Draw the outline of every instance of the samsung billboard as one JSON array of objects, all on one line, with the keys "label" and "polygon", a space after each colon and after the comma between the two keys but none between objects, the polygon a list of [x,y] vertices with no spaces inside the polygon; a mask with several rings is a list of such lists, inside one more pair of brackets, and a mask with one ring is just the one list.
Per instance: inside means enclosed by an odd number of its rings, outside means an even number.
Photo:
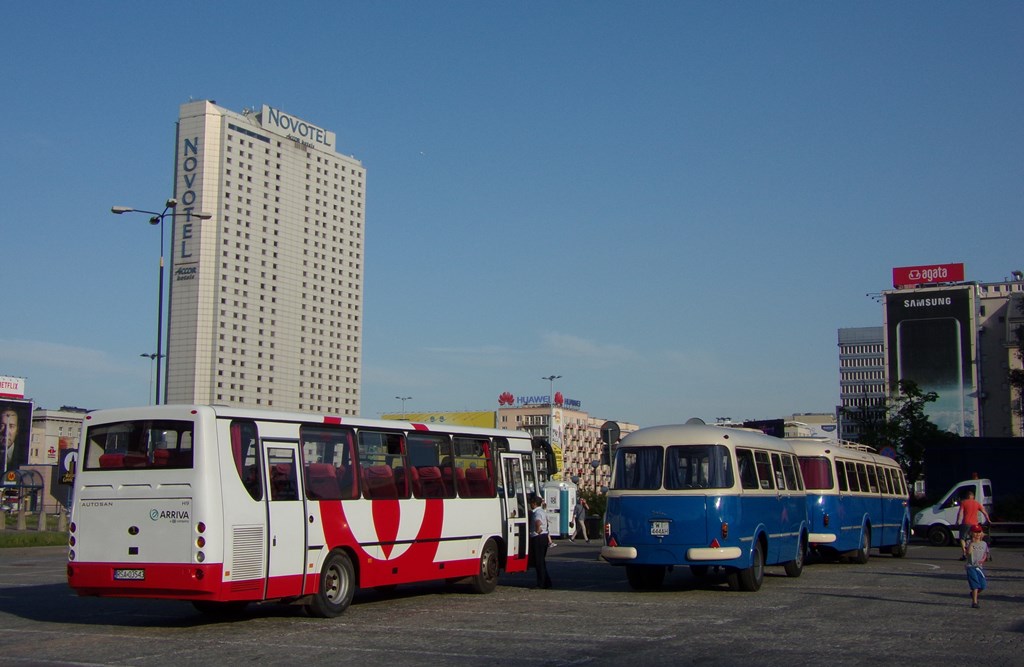
[{"label": "samsung billboard", "polygon": [[911,290],[886,293],[885,311],[890,391],[896,394],[900,380],[913,380],[923,392],[935,392],[939,399],[926,405],[925,410],[931,421],[942,430],[965,436],[976,436],[978,407],[975,355],[975,294],[973,286],[966,285],[959,287]]}]

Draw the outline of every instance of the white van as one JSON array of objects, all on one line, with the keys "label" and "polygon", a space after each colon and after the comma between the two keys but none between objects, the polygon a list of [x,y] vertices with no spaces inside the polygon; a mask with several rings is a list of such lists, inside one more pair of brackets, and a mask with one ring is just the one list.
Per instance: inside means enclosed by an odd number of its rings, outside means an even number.
[{"label": "white van", "polygon": [[925,538],[934,546],[943,546],[955,543],[958,539],[957,516],[961,500],[966,497],[967,491],[973,491],[976,500],[980,502],[991,516],[992,509],[992,487],[989,479],[973,479],[958,482],[943,496],[941,501],[930,507],[918,512],[914,517],[912,531],[915,536]]}]

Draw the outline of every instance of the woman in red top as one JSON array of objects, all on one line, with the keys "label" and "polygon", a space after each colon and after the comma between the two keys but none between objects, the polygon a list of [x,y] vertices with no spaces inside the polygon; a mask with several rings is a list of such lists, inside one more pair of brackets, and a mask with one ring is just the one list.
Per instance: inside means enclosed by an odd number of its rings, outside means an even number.
[{"label": "woman in red top", "polygon": [[961,501],[957,516],[957,520],[960,530],[960,541],[963,552],[962,560],[966,560],[967,550],[967,544],[971,537],[970,535],[971,527],[980,523],[978,516],[979,513],[984,516],[986,524],[992,522],[983,505],[975,499],[973,490],[967,490],[967,497]]}]

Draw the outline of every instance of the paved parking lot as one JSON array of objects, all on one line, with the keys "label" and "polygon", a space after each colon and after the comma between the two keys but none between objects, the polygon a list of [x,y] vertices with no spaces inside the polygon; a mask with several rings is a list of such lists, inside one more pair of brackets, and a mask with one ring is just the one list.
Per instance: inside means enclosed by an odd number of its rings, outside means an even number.
[{"label": "paved parking lot", "polygon": [[307,618],[297,606],[256,605],[244,619],[229,622],[208,620],[183,602],[76,598],[65,585],[63,548],[0,550],[0,663],[32,664],[172,665],[206,663],[417,665],[551,665],[600,664],[673,665],[788,665],[813,661],[831,665],[862,665],[871,662],[919,664],[979,661],[986,665],[1024,665],[1024,547],[996,546],[981,609],[971,609],[958,550],[913,544],[907,559],[874,556],[867,565],[836,563],[809,565],[800,578],[786,578],[780,568],[770,568],[760,593],[731,593],[721,581],[700,582],[683,569],[670,573],[663,591],[638,593],[629,590],[623,571],[597,560],[598,545],[562,543],[549,553],[554,590],[532,590],[533,574],[505,575],[496,593],[476,596],[466,588],[431,584],[403,587],[387,593],[363,591],[343,616],[329,620]]}]

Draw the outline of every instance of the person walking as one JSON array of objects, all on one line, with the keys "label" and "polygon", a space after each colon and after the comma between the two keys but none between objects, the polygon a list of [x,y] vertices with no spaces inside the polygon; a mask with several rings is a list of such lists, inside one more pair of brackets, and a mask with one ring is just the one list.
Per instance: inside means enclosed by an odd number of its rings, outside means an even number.
[{"label": "person walking", "polygon": [[585,522],[589,507],[583,496],[578,496],[576,504],[574,508],[574,516],[575,528],[572,536],[569,542],[574,542],[576,537],[581,533],[585,541],[589,544],[589,537],[587,531]]},{"label": "person walking", "polygon": [[975,495],[973,490],[968,490],[965,497],[960,504],[957,515],[957,522],[960,528],[960,542],[963,552],[960,560],[966,560],[967,556],[967,547],[972,538],[973,527],[976,527],[980,522],[978,517],[979,513],[984,516],[986,523],[991,523],[991,520],[983,505],[975,499]]},{"label": "person walking", "polygon": [[982,566],[988,561],[989,552],[988,545],[983,539],[983,528],[979,525],[973,525],[970,530],[971,540],[966,547],[966,561],[965,568],[970,589],[971,601],[972,608],[979,608],[979,593],[987,588],[987,579]]},{"label": "person walking", "polygon": [[537,587],[547,589],[552,588],[552,583],[546,567],[546,555],[548,548],[549,536],[547,526],[547,519],[540,496],[532,495],[530,501],[531,512],[530,519],[530,547],[533,557],[537,580]]}]

